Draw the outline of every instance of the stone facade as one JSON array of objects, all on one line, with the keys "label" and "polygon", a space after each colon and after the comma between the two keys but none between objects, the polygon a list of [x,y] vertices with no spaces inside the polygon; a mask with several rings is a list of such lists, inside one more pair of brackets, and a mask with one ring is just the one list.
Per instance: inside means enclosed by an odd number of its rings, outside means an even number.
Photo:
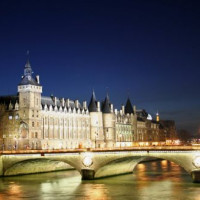
[{"label": "stone facade", "polygon": [[58,98],[54,96],[42,96],[42,86],[38,75],[33,79],[31,66],[28,59],[24,69],[24,74],[18,87],[18,95],[4,96],[0,97],[0,148],[5,150],[24,149],[52,149],[91,148],[102,148],[125,147],[132,146],[134,141],[160,141],[161,139],[159,135],[159,126],[156,122],[142,118],[144,119],[141,120],[135,106],[133,107],[129,98],[125,106],[122,106],[121,110],[114,109],[113,104],[111,103],[108,94],[103,102],[97,101],[94,91],[88,106],[86,101],[81,104],[78,100],[73,101],[67,98]]}]

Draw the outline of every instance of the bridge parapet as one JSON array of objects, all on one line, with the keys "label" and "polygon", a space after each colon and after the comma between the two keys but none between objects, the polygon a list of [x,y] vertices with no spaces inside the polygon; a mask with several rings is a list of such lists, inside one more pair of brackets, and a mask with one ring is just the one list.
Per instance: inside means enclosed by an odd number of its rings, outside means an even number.
[{"label": "bridge parapet", "polygon": [[8,174],[8,171],[14,168],[19,167],[24,165],[19,165],[19,163],[26,163],[35,159],[39,162],[40,161],[49,160],[59,162],[63,162],[68,164],[80,172],[83,180],[87,179],[87,180],[115,175],[133,172],[134,167],[140,162],[150,157],[155,158],[159,158],[168,160],[174,162],[184,168],[191,176],[194,182],[200,182],[200,148],[188,147],[187,146],[178,149],[177,147],[151,148],[137,148],[115,149],[99,150],[101,149],[90,149],[90,151],[86,151],[85,149],[80,150],[62,151],[32,151],[2,152],[0,158],[0,172],[2,176]]}]

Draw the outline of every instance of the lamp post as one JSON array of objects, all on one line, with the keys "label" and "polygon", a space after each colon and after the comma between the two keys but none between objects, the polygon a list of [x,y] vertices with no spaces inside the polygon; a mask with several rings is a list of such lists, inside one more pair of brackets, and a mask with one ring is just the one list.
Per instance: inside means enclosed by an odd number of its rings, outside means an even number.
[{"label": "lamp post", "polygon": [[96,147],[97,139],[98,133],[95,132],[95,149]]},{"label": "lamp post", "polygon": [[121,142],[122,134],[119,135],[120,139],[120,149],[121,147]]},{"label": "lamp post", "polygon": [[4,139],[5,138],[7,137],[5,136],[7,135],[3,134],[2,147],[3,152],[5,148]]},{"label": "lamp post", "polygon": [[15,142],[14,147],[15,152],[17,148],[17,140],[16,135],[14,139]]},{"label": "lamp post", "polygon": [[95,149],[96,147],[96,139],[97,135],[95,131]]}]

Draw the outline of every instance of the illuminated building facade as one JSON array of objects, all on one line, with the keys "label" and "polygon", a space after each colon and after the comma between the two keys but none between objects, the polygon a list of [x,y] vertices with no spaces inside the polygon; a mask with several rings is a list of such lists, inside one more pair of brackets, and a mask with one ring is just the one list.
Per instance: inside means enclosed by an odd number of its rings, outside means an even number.
[{"label": "illuminated building facade", "polygon": [[151,119],[153,118],[144,110],[138,110],[137,113],[137,130],[135,140],[136,144],[140,146],[159,145],[165,144],[165,138],[163,132],[160,131],[160,124],[158,119],[159,119],[158,115],[156,115],[157,119],[156,121]]},{"label": "illuminated building facade", "polygon": [[162,139],[159,136],[159,127],[158,123],[140,116],[141,113],[136,112],[136,107],[132,105],[129,97],[125,106],[122,106],[121,110],[114,109],[114,107],[110,100],[108,94],[103,102],[97,101],[94,91],[88,106],[86,100],[82,104],[77,100],[74,101],[67,98],[58,98],[52,95],[48,97],[42,95],[42,86],[40,83],[39,75],[33,78],[31,65],[28,59],[24,69],[24,73],[18,86],[18,91],[17,95],[7,96],[0,97],[0,141],[1,149],[7,150],[18,149],[57,149],[78,148],[82,147],[87,148],[91,147],[96,148],[105,148],[132,146],[134,141],[158,141]]}]

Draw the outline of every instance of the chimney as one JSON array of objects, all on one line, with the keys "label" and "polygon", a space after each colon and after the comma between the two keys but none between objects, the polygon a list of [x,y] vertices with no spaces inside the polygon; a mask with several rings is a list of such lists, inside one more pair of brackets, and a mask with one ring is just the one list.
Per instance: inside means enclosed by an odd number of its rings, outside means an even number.
[{"label": "chimney", "polygon": [[40,84],[40,80],[39,75],[36,75],[36,80],[38,84]]},{"label": "chimney", "polygon": [[65,105],[65,101],[63,97],[61,101],[62,103],[62,107],[66,106]]},{"label": "chimney", "polygon": [[87,102],[85,100],[83,103],[83,108],[86,109],[87,109]]},{"label": "chimney", "polygon": [[79,101],[77,100],[75,100],[75,107],[78,108],[79,106]]},{"label": "chimney", "polygon": [[66,105],[69,109],[70,106],[70,103],[68,98],[66,101]]},{"label": "chimney", "polygon": [[126,106],[122,105],[122,114],[125,114],[125,107]]},{"label": "chimney", "polygon": [[134,114],[136,113],[136,106],[135,105],[133,106]]},{"label": "chimney", "polygon": [[97,105],[97,111],[100,112],[100,102],[98,100]]},{"label": "chimney", "polygon": [[57,99],[58,98],[54,97],[54,103],[56,107],[57,105]]},{"label": "chimney", "polygon": [[113,104],[110,105],[111,111],[113,114]]}]

